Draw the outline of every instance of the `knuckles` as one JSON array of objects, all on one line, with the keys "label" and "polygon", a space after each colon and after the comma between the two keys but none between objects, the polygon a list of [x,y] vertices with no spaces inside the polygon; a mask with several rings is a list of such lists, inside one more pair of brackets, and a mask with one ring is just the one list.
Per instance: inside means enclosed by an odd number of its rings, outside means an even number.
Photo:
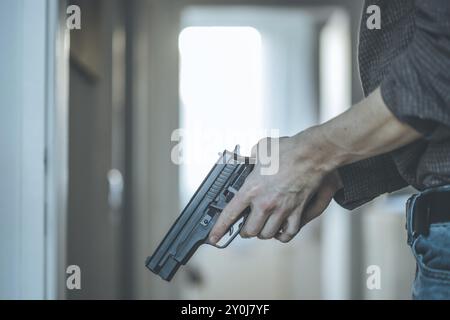
[{"label": "knuckles", "polygon": [[258,230],[254,227],[249,227],[248,230],[244,231],[245,236],[248,237],[253,237],[257,236],[258,232]]},{"label": "knuckles", "polygon": [[266,240],[273,238],[275,236],[276,232],[261,232],[258,236],[259,239]]},{"label": "knuckles", "polygon": [[248,226],[244,226],[244,227],[241,231],[241,237],[246,238],[254,237],[258,235],[259,231],[257,226],[251,225],[246,225]]},{"label": "knuckles", "polygon": [[292,232],[284,232],[282,236],[281,236],[279,240],[284,243],[288,243],[289,242],[295,237],[296,233]]}]

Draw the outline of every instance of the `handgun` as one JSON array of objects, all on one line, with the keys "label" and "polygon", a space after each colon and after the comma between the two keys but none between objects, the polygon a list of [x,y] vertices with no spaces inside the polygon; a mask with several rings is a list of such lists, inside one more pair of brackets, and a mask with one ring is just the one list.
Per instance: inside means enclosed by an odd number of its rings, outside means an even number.
[{"label": "handgun", "polygon": [[[239,156],[239,146],[232,152],[225,150],[203,181],[182,212],[173,224],[153,254],[146,259],[146,267],[166,281],[170,281],[181,265],[185,265],[201,244],[207,244],[208,236],[222,211],[242,186],[245,180],[254,168],[254,158]],[[230,227],[226,241],[219,241],[215,246],[222,249],[228,246],[239,233],[250,211],[248,206],[241,214],[239,219]]]}]

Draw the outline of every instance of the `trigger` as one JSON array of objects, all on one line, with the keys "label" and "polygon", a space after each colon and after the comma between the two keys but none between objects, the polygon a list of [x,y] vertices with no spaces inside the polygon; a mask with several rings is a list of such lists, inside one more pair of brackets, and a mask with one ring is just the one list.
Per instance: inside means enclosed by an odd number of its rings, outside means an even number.
[{"label": "trigger", "polygon": [[229,232],[230,237],[232,235],[234,230],[234,226],[231,226]]}]

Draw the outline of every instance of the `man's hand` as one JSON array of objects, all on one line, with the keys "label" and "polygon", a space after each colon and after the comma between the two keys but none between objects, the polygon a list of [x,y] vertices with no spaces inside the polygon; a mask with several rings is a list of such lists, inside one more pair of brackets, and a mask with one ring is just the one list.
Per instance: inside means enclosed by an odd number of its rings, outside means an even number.
[{"label": "man's hand", "polygon": [[300,229],[305,225],[323,213],[330,203],[334,196],[343,186],[338,172],[335,170],[326,176],[321,184],[318,189],[315,195],[308,204],[305,210],[302,214],[301,224]]},{"label": "man's hand", "polygon": [[280,139],[280,154],[279,171],[274,175],[261,175],[258,163],[239,191],[222,212],[210,235],[210,242],[215,243],[224,235],[246,207],[251,206],[251,212],[241,233],[245,237],[257,236],[263,239],[275,237],[284,242],[291,240],[304,224],[322,213],[337,190],[342,187],[336,169],[343,165],[391,151],[419,139],[421,135],[412,128],[398,120],[385,105],[378,88],[370,95],[359,103],[340,115],[321,125],[306,130],[292,137]]},{"label": "man's hand", "polygon": [[297,234],[302,226],[323,212],[340,186],[340,181],[336,172],[330,173],[328,169],[332,167],[327,164],[329,157],[322,157],[321,154],[328,154],[327,150],[318,150],[314,136],[309,130],[290,138],[281,138],[279,142],[279,171],[273,175],[261,175],[258,163],[239,191],[223,211],[210,234],[210,242],[215,243],[225,234],[230,227],[239,217],[241,213],[246,207],[251,206],[251,211],[241,232],[242,237],[253,237],[257,236],[261,239],[269,239],[274,237],[283,242],[288,242]]}]

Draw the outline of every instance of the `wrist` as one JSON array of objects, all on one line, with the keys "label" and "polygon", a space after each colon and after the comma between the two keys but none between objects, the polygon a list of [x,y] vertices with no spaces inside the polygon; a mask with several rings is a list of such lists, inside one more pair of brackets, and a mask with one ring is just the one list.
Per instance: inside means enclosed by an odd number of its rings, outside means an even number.
[{"label": "wrist", "polygon": [[343,152],[327,138],[325,132],[326,128],[322,125],[318,125],[309,128],[292,137],[297,145],[296,150],[298,150],[296,157],[298,161],[304,165],[308,162],[313,170],[328,174],[336,170],[344,160]]},{"label": "wrist", "polygon": [[336,168],[330,175],[330,179],[334,189],[333,195],[338,191],[344,188],[343,182],[340,174],[338,170]]}]

